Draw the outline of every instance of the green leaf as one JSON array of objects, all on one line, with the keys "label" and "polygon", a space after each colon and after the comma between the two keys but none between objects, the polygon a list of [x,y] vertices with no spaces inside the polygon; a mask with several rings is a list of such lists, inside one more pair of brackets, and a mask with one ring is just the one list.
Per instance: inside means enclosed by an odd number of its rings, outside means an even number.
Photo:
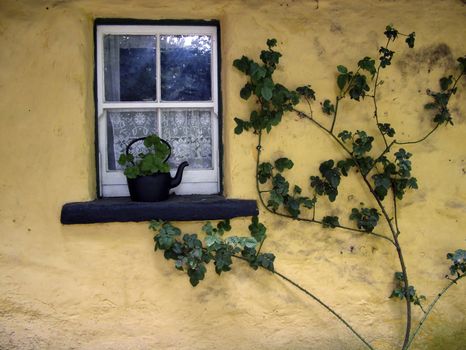
[{"label": "green leaf", "polygon": [[374,160],[372,157],[368,156],[364,157],[358,156],[359,157],[355,158],[357,165],[361,171],[361,172],[363,175],[367,175],[374,165]]},{"label": "green leaf", "polygon": [[250,71],[249,75],[251,76],[251,80],[254,82],[258,82],[259,81],[266,76],[267,72],[267,71],[265,68],[254,62],[251,62],[249,67]]},{"label": "green leaf", "polygon": [[349,91],[350,98],[359,101],[360,97],[364,98],[366,93],[366,91],[367,91],[371,90],[367,83],[367,79],[365,75],[362,75],[358,73],[352,79]]},{"label": "green leaf", "polygon": [[353,159],[349,158],[350,159],[342,160],[338,161],[337,166],[343,176],[348,176],[348,173],[350,169],[356,165]]},{"label": "green leaf", "polygon": [[316,204],[317,200],[315,197],[311,199],[307,197],[301,197],[300,199],[303,206],[309,209],[310,209],[314,208],[315,204]]},{"label": "green leaf", "polygon": [[341,92],[344,88],[345,87],[348,80],[348,75],[346,74],[340,74],[342,75],[338,75],[337,80],[337,84]]},{"label": "green leaf", "polygon": [[266,163],[261,163],[258,168],[258,174],[257,172],[258,181],[262,184],[266,183],[272,176],[272,171],[273,167],[271,163],[265,162]]},{"label": "green leaf", "polygon": [[130,179],[133,179],[139,176],[140,176],[140,171],[138,167],[137,166],[134,166],[130,167],[126,167],[126,169],[124,171],[125,176]]},{"label": "green leaf", "polygon": [[249,122],[244,121],[238,118],[234,118],[234,122],[235,121],[237,125],[234,130],[235,134],[241,134],[243,131],[244,130],[248,131],[251,126],[251,123]]},{"label": "green leaf", "polygon": [[324,228],[334,228],[340,226],[339,220],[338,216],[324,216],[322,220],[322,224]]},{"label": "green leaf", "polygon": [[261,94],[264,99],[268,101],[272,98],[273,94],[272,89],[268,87],[264,86],[261,90]]},{"label": "green leaf", "polygon": [[349,219],[356,221],[358,228],[363,230],[367,232],[372,232],[375,227],[377,226],[380,214],[378,213],[377,209],[373,208],[361,208],[361,210],[357,209],[358,208],[353,208]]},{"label": "green leaf", "polygon": [[253,86],[251,84],[247,83],[240,91],[240,97],[243,99],[248,100],[251,95],[253,90]]},{"label": "green leaf", "polygon": [[338,134],[338,136],[343,142],[347,142],[345,141],[352,139],[352,133],[346,130],[344,130]]},{"label": "green leaf", "polygon": [[276,174],[272,179],[273,190],[278,194],[282,196],[288,195],[289,188],[289,184],[286,180],[281,174]]},{"label": "green leaf", "polygon": [[226,230],[227,232],[231,230],[230,220],[228,218],[217,223],[217,229],[220,235],[224,235],[223,234]]},{"label": "green leaf", "polygon": [[280,205],[284,203],[284,199],[283,195],[274,190],[273,189],[270,193],[269,199],[268,200],[267,207],[269,207],[273,210],[271,211],[276,211],[279,207]]},{"label": "green leaf", "polygon": [[305,98],[310,100],[314,100],[316,99],[314,90],[310,88],[310,85],[305,85],[307,86],[298,87],[296,90],[297,93]]},{"label": "green leaf", "polygon": [[331,115],[335,112],[335,108],[333,104],[332,104],[330,100],[326,99],[322,104],[322,109],[323,113],[328,114],[326,115]]},{"label": "green leaf", "polygon": [[403,272],[396,272],[395,271],[394,276],[397,281],[404,281],[404,276]]},{"label": "green leaf", "polygon": [[275,167],[278,171],[282,172],[286,169],[290,169],[293,167],[294,163],[289,159],[285,157],[284,158],[280,158],[275,161]]},{"label": "green leaf", "polygon": [[132,154],[128,154],[122,153],[119,158],[118,161],[118,162],[120,165],[125,166],[128,164],[126,163],[133,163],[134,159],[134,156]]},{"label": "green leaf", "polygon": [[250,69],[250,65],[252,61],[247,57],[246,56],[242,56],[241,59],[238,59],[234,60],[233,65],[236,68],[242,72],[246,74],[249,74]]},{"label": "green leaf", "polygon": [[268,270],[273,272],[274,270],[274,263],[275,257],[273,254],[269,253],[262,253],[257,256],[256,263],[257,265],[262,267]]},{"label": "green leaf", "polygon": [[216,231],[210,221],[207,221],[202,227],[202,231],[208,235],[211,235],[215,233]]},{"label": "green leaf", "polygon": [[448,90],[449,86],[453,83],[453,77],[451,75],[448,77],[442,77],[439,82],[440,83],[440,87],[442,91],[444,91]]},{"label": "green leaf", "polygon": [[377,72],[375,66],[375,60],[369,57],[364,57],[363,59],[358,62],[358,66],[362,69],[368,71],[371,75],[373,78],[376,73]]},{"label": "green leaf", "polygon": [[388,174],[384,173],[385,174],[376,174],[371,177],[373,178],[375,185],[375,192],[377,196],[380,200],[383,200],[387,194],[389,189],[391,188],[392,184],[390,177]]},{"label": "green leaf", "polygon": [[259,222],[259,220],[257,216],[253,216],[255,217],[252,217],[251,223],[248,227],[250,231],[251,236],[254,237],[257,242],[262,242],[266,237],[266,226]]},{"label": "green leaf", "polygon": [[340,173],[338,168],[334,166],[334,162],[333,160],[329,160],[324,162],[320,164],[319,170],[323,176],[332,187],[336,189],[339,185],[340,183]]},{"label": "green leaf", "polygon": [[284,205],[285,209],[290,213],[293,218],[297,218],[298,217],[300,213],[300,209],[299,209],[301,202],[298,198],[290,197],[292,196],[288,196],[285,198]]},{"label": "green leaf", "polygon": [[392,137],[395,135],[395,131],[391,126],[389,123],[377,123],[378,127],[382,134],[386,135],[390,137]]},{"label": "green leaf", "polygon": [[382,46],[379,50],[379,52],[381,55],[379,58],[380,62],[380,66],[383,68],[391,64],[391,61],[393,57],[394,53],[394,51],[392,51],[383,47]]},{"label": "green leaf", "polygon": [[162,220],[151,220],[149,225],[149,229],[156,231],[157,231],[162,227],[165,222]]},{"label": "green leaf", "polygon": [[348,73],[348,71],[346,67],[342,65],[338,65],[337,68],[338,72],[342,74],[344,74]]},{"label": "green leaf", "polygon": [[357,130],[355,137],[353,140],[353,152],[356,157],[361,157],[372,149],[372,143],[374,139],[372,136],[367,135],[365,131],[363,131]]},{"label": "green leaf", "polygon": [[409,48],[414,48],[415,38],[415,32],[413,32],[409,34],[405,40],[405,41],[408,45]]},{"label": "green leaf", "polygon": [[310,180],[311,187],[314,188],[315,192],[319,195],[324,195],[328,196],[328,197],[331,202],[335,201],[336,198],[338,194],[338,192],[337,188],[333,187],[329,182],[323,180],[319,177],[315,176],[311,176]]},{"label": "green leaf", "polygon": [[451,276],[452,275],[457,275],[458,277],[463,274],[466,273],[466,250],[461,249],[457,249],[454,253],[448,253],[447,256],[448,259],[451,260],[452,264],[449,269],[450,269]]},{"label": "green leaf", "polygon": [[398,35],[398,31],[390,25],[387,25],[386,28],[386,32],[385,30],[384,34],[389,40],[395,40]]},{"label": "green leaf", "polygon": [[205,237],[205,242],[207,247],[209,248],[215,245],[221,244],[222,242],[222,241],[218,235],[209,235]]},{"label": "green leaf", "polygon": [[270,48],[275,47],[277,44],[277,40],[273,38],[272,39],[268,39],[266,43],[266,45]]},{"label": "green leaf", "polygon": [[462,57],[460,57],[456,60],[459,62],[459,67],[463,74],[466,73],[466,55]]}]

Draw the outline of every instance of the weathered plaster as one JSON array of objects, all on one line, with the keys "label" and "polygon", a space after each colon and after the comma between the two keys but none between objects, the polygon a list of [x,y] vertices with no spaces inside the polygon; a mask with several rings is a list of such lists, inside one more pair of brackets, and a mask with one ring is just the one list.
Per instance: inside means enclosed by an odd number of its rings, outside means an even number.
[{"label": "weathered plaster", "polygon": [[[210,270],[207,279],[193,290],[185,277],[152,248],[152,235],[145,224],[107,224],[60,226],[59,213],[64,202],[94,199],[95,195],[93,72],[92,22],[95,17],[114,17],[164,19],[220,19],[222,34],[222,86],[224,103],[225,193],[234,198],[256,198],[254,179],[255,138],[250,134],[237,137],[233,132],[235,116],[247,116],[250,106],[237,96],[245,78],[231,67],[232,61],[244,54],[256,57],[268,37],[277,37],[284,59],[277,78],[286,85],[297,86],[310,83],[321,99],[335,96],[335,66],[376,54],[385,25],[391,22],[403,31],[417,32],[416,50],[410,51],[399,45],[389,76],[383,76],[379,108],[405,139],[423,135],[429,128],[422,106],[426,101],[425,88],[436,88],[438,79],[464,51],[466,6],[463,1],[290,0],[286,1],[170,0],[80,0],[58,1],[32,0],[0,0],[0,8],[0,216],[0,296],[0,348],[11,349],[254,349],[350,349],[363,348],[356,338],[322,308],[264,270],[255,272],[239,263],[232,272],[219,278]],[[276,267],[323,298],[380,349],[390,349],[399,344],[403,330],[404,304],[387,299],[393,286],[392,272],[399,269],[394,250],[379,240],[284,220],[264,213],[261,218],[269,228],[269,238],[263,249],[277,253]],[[466,151],[464,82],[451,110],[455,113],[455,128],[442,128],[433,138],[412,148],[414,168],[421,190],[409,194],[400,211],[401,237],[413,285],[430,300],[445,283],[443,277],[447,270],[446,252],[465,246],[466,206],[465,167]],[[311,126],[291,115],[264,142],[264,157],[287,155],[297,164],[289,177],[305,189],[310,173],[317,173],[317,163],[340,154],[333,143]],[[414,348],[422,349],[461,349],[466,342],[465,283],[451,289],[427,323]],[[362,129],[370,118],[369,103],[344,103],[336,128]],[[344,206],[371,201],[358,182],[347,180],[343,185],[339,208],[330,209],[344,217]],[[247,220],[234,220],[233,225],[241,232],[247,232]],[[197,231],[201,223],[181,224],[184,230]]]}]

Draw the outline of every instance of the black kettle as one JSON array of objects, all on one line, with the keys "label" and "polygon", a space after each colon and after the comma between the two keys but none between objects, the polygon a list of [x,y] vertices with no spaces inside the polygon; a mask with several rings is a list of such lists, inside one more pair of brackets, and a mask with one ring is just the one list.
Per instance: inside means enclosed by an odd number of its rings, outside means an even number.
[{"label": "black kettle", "polygon": [[[188,162],[184,161],[178,167],[174,178],[172,178],[169,172],[161,173],[156,173],[144,176],[139,176],[133,179],[127,178],[129,193],[130,191],[130,197],[132,201],[149,202],[154,202],[166,200],[169,196],[169,190],[181,184],[184,168],[189,165]],[[129,154],[130,149],[133,144],[139,141],[143,141],[146,137],[143,137],[132,140],[126,147],[126,154]],[[171,154],[172,149],[168,142],[162,139],[159,139],[168,146],[170,152],[163,162],[167,162]]]}]

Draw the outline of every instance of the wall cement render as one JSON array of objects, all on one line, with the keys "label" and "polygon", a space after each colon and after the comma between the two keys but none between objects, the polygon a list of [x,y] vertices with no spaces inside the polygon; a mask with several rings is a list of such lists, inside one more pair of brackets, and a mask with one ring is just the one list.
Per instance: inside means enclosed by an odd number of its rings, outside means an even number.
[{"label": "wall cement render", "polygon": [[[112,17],[160,19],[219,19],[222,32],[222,84],[224,103],[225,193],[235,198],[256,198],[254,179],[255,137],[251,135],[234,136],[234,116],[246,117],[250,107],[237,96],[245,78],[231,67],[232,61],[244,54],[255,58],[268,37],[277,37],[283,57],[277,79],[291,87],[312,83],[319,99],[335,97],[335,65],[349,65],[362,57],[376,55],[385,25],[391,23],[404,32],[416,31],[416,49],[412,52],[400,45],[381,91],[380,109],[384,120],[388,120],[409,139],[422,135],[431,127],[423,108],[426,87],[436,88],[439,76],[453,67],[454,59],[464,54],[466,6],[463,1],[379,1],[371,0],[349,1],[324,0],[316,1],[240,1],[72,0],[66,1],[0,0],[0,256],[0,349],[362,349],[360,342],[322,308],[264,270],[255,272],[238,262],[231,273],[218,278],[211,269],[201,285],[192,289],[185,275],[175,270],[159,253],[154,254],[152,236],[145,223],[107,224],[63,226],[59,223],[60,208],[65,202],[95,199],[93,68],[93,18]],[[346,318],[379,349],[393,349],[402,340],[404,304],[387,298],[393,288],[393,272],[399,269],[395,251],[379,240],[284,220],[267,214],[260,215],[270,231],[264,250],[277,254],[276,268],[320,296]],[[412,282],[430,301],[445,283],[443,277],[449,267],[444,254],[465,246],[466,208],[466,108],[464,80],[452,107],[456,127],[443,128],[423,145],[412,146],[414,169],[421,190],[409,194],[400,209],[401,238]],[[319,162],[340,155],[338,148],[316,129],[291,115],[264,142],[264,159],[287,155],[296,162],[290,179],[305,188],[310,174],[317,172]],[[466,338],[466,283],[461,283],[442,299],[415,345],[416,349],[464,349]],[[343,103],[337,128],[361,129],[370,118],[370,103]],[[319,208],[319,212],[345,216],[344,207],[370,201],[358,182],[344,181],[338,209]],[[239,232],[247,232],[248,219],[236,219],[232,224]],[[198,231],[201,223],[183,223],[183,230]],[[415,309],[414,319],[422,315]]]}]

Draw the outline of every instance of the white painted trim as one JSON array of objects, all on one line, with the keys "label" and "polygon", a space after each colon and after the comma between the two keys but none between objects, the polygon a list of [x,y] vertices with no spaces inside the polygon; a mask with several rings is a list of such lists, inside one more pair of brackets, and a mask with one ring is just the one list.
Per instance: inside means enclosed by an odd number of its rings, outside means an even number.
[{"label": "white painted trim", "polygon": [[[191,26],[122,25],[97,25],[97,55],[96,59],[97,79],[97,100],[98,122],[100,183],[101,195],[105,197],[120,196],[128,196],[126,178],[121,171],[108,171],[107,133],[106,110],[135,110],[139,109],[150,110],[157,110],[159,130],[161,125],[160,110],[166,108],[193,108],[212,109],[212,152],[213,170],[185,168],[182,183],[174,191],[179,194],[212,194],[220,192],[219,161],[218,76],[217,27],[213,26]],[[152,35],[157,35],[157,46],[156,51],[157,101],[126,102],[105,102],[104,83],[104,57],[103,38],[105,34]],[[161,101],[160,45],[160,35],[173,35],[185,34],[190,35],[210,35],[212,42],[211,75],[212,101],[174,102]],[[176,169],[171,171],[173,177]]]}]

